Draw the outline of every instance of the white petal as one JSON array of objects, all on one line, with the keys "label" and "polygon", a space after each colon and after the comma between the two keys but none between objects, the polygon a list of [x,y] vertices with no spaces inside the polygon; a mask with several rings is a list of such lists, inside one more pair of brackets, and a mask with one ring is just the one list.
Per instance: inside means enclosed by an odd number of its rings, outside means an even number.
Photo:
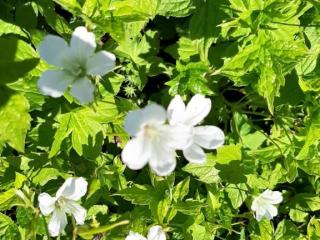
[{"label": "white petal", "polygon": [[72,200],[66,200],[63,210],[68,213],[73,215],[73,216],[75,219],[77,224],[79,225],[83,225],[87,214],[86,209],[79,205],[79,204]]},{"label": "white petal", "polygon": [[52,70],[48,70],[50,71],[46,71],[43,73],[38,81],[38,87],[40,90],[44,95],[48,95],[55,98],[61,97],[67,89],[70,84],[72,83],[73,79],[74,78],[70,76],[65,73],[65,72],[57,70],[58,71]]},{"label": "white petal", "polygon": [[283,199],[282,194],[281,192],[277,191],[272,191],[268,189],[264,191],[260,196],[264,198],[262,199],[265,199],[268,203],[273,204],[277,204],[281,203]]},{"label": "white petal", "polygon": [[276,207],[272,205],[268,205],[266,209],[266,212],[265,217],[267,217],[270,221],[273,217],[277,216],[278,212],[277,208]]},{"label": "white petal", "polygon": [[147,239],[138,233],[130,231],[129,234],[125,239],[126,240],[147,240]]},{"label": "white petal", "polygon": [[67,218],[65,213],[59,209],[55,209],[55,210],[52,215],[52,216],[48,225],[49,232],[52,237],[55,237],[59,235],[64,229],[67,224]]},{"label": "white petal", "polygon": [[78,178],[74,178],[70,177],[72,178],[68,178],[64,183],[58,190],[56,194],[56,197],[57,199],[62,196],[67,199],[76,201],[78,200],[86,194],[87,190],[88,183],[87,182],[84,178],[80,177]]},{"label": "white petal", "polygon": [[173,125],[180,123],[183,123],[185,116],[185,105],[182,99],[179,95],[176,95],[171,101],[167,109],[167,114],[169,122],[172,126]]},{"label": "white petal", "polygon": [[136,136],[141,130],[142,125],[149,122],[152,123],[163,124],[166,120],[166,113],[165,109],[161,106],[157,104],[151,104],[140,110],[138,110],[130,111],[127,115],[125,121],[124,127],[127,132],[132,136]]},{"label": "white petal", "polygon": [[88,32],[86,28],[82,26],[80,26],[75,29],[72,35],[70,45],[72,52],[77,55],[80,59],[86,59],[94,54],[96,47],[95,35],[91,32]]},{"label": "white petal", "polygon": [[191,145],[193,140],[193,127],[187,126],[182,124],[178,124],[176,125],[165,125],[160,128],[164,129],[162,130],[161,141],[159,144],[165,144],[171,147],[172,148],[179,150],[185,149]]},{"label": "white petal", "polygon": [[215,149],[219,147],[224,144],[225,138],[225,136],[223,132],[220,128],[213,126],[200,126],[198,127],[194,127],[194,135],[193,139],[195,143],[196,143],[202,147],[208,149]]},{"label": "white petal", "polygon": [[87,78],[86,77],[84,78],[75,80],[73,84],[70,92],[72,96],[78,100],[81,104],[86,104],[92,102],[94,98],[94,86],[92,82]]},{"label": "white petal", "polygon": [[44,39],[40,44],[38,47],[38,52],[39,50],[40,55],[44,60],[50,64],[55,65],[61,67],[63,66],[62,59],[65,53],[69,51],[69,48],[67,44],[64,40],[63,38],[57,36],[51,35],[47,35]]},{"label": "white petal", "polygon": [[142,169],[147,163],[150,158],[150,146],[149,148],[150,143],[147,142],[143,136],[132,139],[130,140],[129,140],[122,152],[121,155],[122,161],[131,169],[135,170]]},{"label": "white petal", "polygon": [[148,237],[147,235],[148,240],[166,240],[166,236],[164,232],[161,227],[162,226],[154,226],[152,227],[151,227],[148,233]]},{"label": "white petal", "polygon": [[50,196],[49,194],[45,193],[41,193],[38,197],[39,207],[41,211],[41,213],[45,216],[49,215],[50,214],[54,211],[55,207],[55,205],[56,199]]},{"label": "white petal", "polygon": [[186,108],[185,119],[184,123],[188,125],[190,125],[194,126],[199,123],[207,116],[210,111],[211,107],[211,103],[210,99],[206,98],[202,95],[196,94],[189,102]]},{"label": "white petal", "polygon": [[192,145],[188,147],[189,148],[183,150],[183,154],[184,156],[189,162],[194,163],[204,163],[206,161],[206,157],[205,153],[202,148],[198,145],[196,144],[192,144]]},{"label": "white petal", "polygon": [[171,174],[174,170],[176,166],[176,160],[175,153],[174,149],[169,148],[165,145],[159,144],[154,144],[152,147],[153,151],[151,153],[149,164],[151,168],[157,175],[162,176],[166,176]]},{"label": "white petal", "polygon": [[254,200],[251,207],[252,210],[255,211],[255,218],[259,221],[264,217],[266,216],[266,206],[264,205],[260,206],[258,202]]},{"label": "white petal", "polygon": [[116,61],[115,55],[109,52],[105,51],[100,51],[88,59],[87,66],[87,73],[93,75],[100,75],[102,76],[106,74],[112,70],[115,66],[115,59]]}]

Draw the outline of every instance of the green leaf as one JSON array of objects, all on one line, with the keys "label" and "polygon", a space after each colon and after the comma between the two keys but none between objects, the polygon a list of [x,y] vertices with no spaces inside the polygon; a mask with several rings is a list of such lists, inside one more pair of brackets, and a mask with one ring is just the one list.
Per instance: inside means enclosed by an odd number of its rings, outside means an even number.
[{"label": "green leaf", "polygon": [[6,22],[1,19],[0,20],[0,36],[2,35],[11,34],[15,34],[21,36],[26,37],[26,33],[18,26],[14,24],[7,22]]},{"label": "green leaf", "polygon": [[194,0],[161,0],[161,3],[158,10],[158,14],[163,16],[170,17],[185,17],[191,14],[192,12],[195,8],[193,1]]},{"label": "green leaf", "polygon": [[215,168],[215,162],[214,160],[209,158],[205,163],[200,164],[196,164],[190,163],[186,165],[183,169],[185,171],[199,178],[198,179],[198,180],[206,183],[216,183],[220,181],[219,175],[219,171]]},{"label": "green leaf", "polygon": [[7,210],[14,206],[18,201],[17,197],[16,196],[16,190],[14,189],[10,189],[4,192],[0,193],[0,210]]},{"label": "green leaf", "polygon": [[227,164],[232,161],[237,160],[241,160],[242,156],[241,149],[241,145],[226,145],[222,146],[217,149],[216,162],[220,164]]},{"label": "green leaf", "polygon": [[173,199],[176,201],[180,200],[180,201],[184,199],[187,195],[189,191],[190,177],[187,177],[187,178],[180,182],[174,187],[173,192]]},{"label": "green leaf", "polygon": [[25,42],[21,40],[15,39],[10,39],[0,38],[0,85],[15,81],[22,77],[31,70],[36,67],[39,62],[39,57],[31,46]]},{"label": "green leaf", "polygon": [[301,235],[301,239],[300,236],[299,230],[295,224],[288,220],[282,220],[278,225],[275,234],[275,240],[280,240],[287,239],[289,240],[304,239]]},{"label": "green leaf", "polygon": [[113,121],[118,117],[122,117],[118,113],[114,100],[114,99],[110,97],[104,101],[98,102],[96,104],[95,109],[88,107],[76,109],[75,111],[64,114],[58,115],[57,119],[59,126],[55,134],[54,141],[51,148],[49,156],[50,158],[56,155],[60,151],[60,147],[64,139],[71,135],[71,141],[73,149],[81,156],[83,155],[85,146],[95,146],[95,144],[103,144],[99,142],[102,140],[98,135],[98,133],[104,133],[103,123],[107,123],[113,120]]},{"label": "green leaf", "polygon": [[187,65],[177,62],[177,68],[178,74],[170,81],[166,83],[170,88],[169,92],[172,96],[178,94],[183,95],[189,92],[194,94],[199,93],[205,95],[212,95],[213,93],[209,86],[209,82],[205,75],[209,70],[207,65],[202,62],[192,63],[188,63]]},{"label": "green leaf", "polygon": [[57,169],[55,168],[51,168],[43,167],[45,168],[41,168],[40,171],[37,172],[31,176],[32,182],[37,185],[43,186],[48,182],[51,180],[57,179],[60,176],[66,179],[68,177],[71,175],[63,173]]},{"label": "green leaf", "polygon": [[141,185],[135,184],[134,186],[124,189],[116,193],[116,195],[120,195],[121,196],[128,201],[130,201],[134,204],[143,205],[147,205],[151,204],[152,201],[157,195],[153,188],[147,185]]},{"label": "green leaf", "polygon": [[29,108],[28,103],[24,96],[14,92],[6,88],[0,88],[1,95],[0,98],[0,122],[1,126],[0,133],[0,142],[8,143],[10,146],[20,152],[23,152],[25,147],[25,140],[27,132],[30,126],[30,121],[31,119],[28,112]]},{"label": "green leaf", "polygon": [[259,222],[254,224],[254,228],[253,231],[250,236],[250,239],[255,240],[273,240],[273,231],[274,231],[273,227],[272,222],[265,218],[264,218]]},{"label": "green leaf", "polygon": [[192,215],[196,216],[199,214],[200,214],[201,209],[207,207],[207,205],[208,204],[193,200],[188,200],[184,202],[178,202],[173,204],[174,209],[177,210],[177,211],[187,215]]},{"label": "green leaf", "polygon": [[320,220],[315,218],[316,217],[312,217],[309,222],[307,228],[307,235],[309,240],[314,240],[319,239],[320,235]]},{"label": "green leaf", "polygon": [[320,197],[314,194],[310,193],[302,193],[295,195],[295,196],[290,203],[290,206],[294,209],[296,209],[300,211],[307,211],[305,212],[312,211],[316,211],[320,210]]},{"label": "green leaf", "polygon": [[246,199],[248,195],[248,189],[246,184],[242,183],[240,184],[229,184],[225,189],[231,202],[232,206],[236,209],[238,209]]},{"label": "green leaf", "polygon": [[298,160],[300,160],[308,157],[308,154],[310,150],[312,145],[317,144],[320,139],[320,112],[318,108],[311,114],[311,115],[309,120],[306,125],[306,134],[304,144],[297,157]]},{"label": "green leaf", "polygon": [[21,238],[18,227],[15,225],[11,218],[1,213],[0,214],[0,233],[1,239],[15,239],[20,240]]}]

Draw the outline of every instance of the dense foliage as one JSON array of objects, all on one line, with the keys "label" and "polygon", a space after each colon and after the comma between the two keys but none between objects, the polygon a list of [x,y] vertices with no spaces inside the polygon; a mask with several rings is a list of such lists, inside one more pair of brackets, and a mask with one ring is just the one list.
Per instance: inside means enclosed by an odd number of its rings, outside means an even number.
[{"label": "dense foliage", "polygon": [[[49,218],[42,215],[39,209],[38,195],[45,192],[53,196],[66,179],[72,176],[84,178],[89,183],[86,195],[81,198],[81,204],[87,211],[85,225],[78,226],[68,217],[68,224],[60,239],[125,239],[130,230],[146,236],[151,226],[161,225],[169,239],[176,240],[243,239],[320,239],[320,153],[320,57],[320,3],[316,0],[34,0],[1,0],[0,5],[0,220],[0,239],[50,239],[47,227]],[[159,177],[147,166],[137,171],[128,169],[121,161],[121,152],[129,138],[123,127],[125,118],[128,112],[154,102],[166,107],[174,96],[181,95],[186,101],[196,94],[201,94],[212,99],[211,113],[204,119],[204,124],[219,126],[226,136],[225,144],[216,150],[207,150],[207,160],[204,164],[188,163],[179,151],[176,169],[169,177]],[[72,33],[77,26],[85,26],[96,35],[97,49],[112,52],[117,58],[116,67],[105,76],[95,78],[94,102],[81,105],[68,91],[60,98],[45,97],[36,86],[42,73],[53,67],[39,57],[38,47],[48,33],[59,36],[69,42]],[[251,207],[253,199],[267,189],[282,192],[283,198],[275,218],[257,221]]]}]

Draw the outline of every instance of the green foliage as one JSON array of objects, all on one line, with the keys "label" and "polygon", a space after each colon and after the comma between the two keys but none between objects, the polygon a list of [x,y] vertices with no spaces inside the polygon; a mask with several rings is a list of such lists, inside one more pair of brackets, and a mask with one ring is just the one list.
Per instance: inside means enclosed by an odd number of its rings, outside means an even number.
[{"label": "green foliage", "polygon": [[[130,230],[146,235],[150,226],[161,225],[170,240],[246,239],[279,240],[320,239],[320,163],[320,5],[318,0],[79,0],[1,0],[0,8],[0,239],[49,239],[47,225],[50,218],[41,215],[37,198],[40,193],[46,192],[53,196],[66,178],[73,176],[84,177],[89,183],[87,194],[81,199],[81,205],[88,210],[84,226],[73,226],[71,219],[60,239],[103,239],[124,240]],[[130,137],[123,129],[124,118],[129,111],[154,102],[165,106],[177,93],[187,100],[199,93],[211,98],[212,110],[202,124],[219,126],[226,135],[226,143],[216,150],[206,150],[207,162],[200,164],[188,163],[178,151],[176,171],[167,177],[156,177],[148,166],[138,171],[129,170],[121,161],[121,152]],[[95,101],[87,106],[77,104],[67,92],[61,98],[49,98],[40,92],[37,86],[41,73],[53,68],[40,59],[37,47],[47,34],[61,35],[68,43],[76,26],[85,26],[96,35],[98,49],[113,52],[117,58],[117,66],[107,76],[91,78],[95,85]],[[278,215],[272,220],[262,219],[259,223],[255,218],[251,206],[253,198],[266,189],[273,189],[282,192],[284,199],[278,207]]]}]

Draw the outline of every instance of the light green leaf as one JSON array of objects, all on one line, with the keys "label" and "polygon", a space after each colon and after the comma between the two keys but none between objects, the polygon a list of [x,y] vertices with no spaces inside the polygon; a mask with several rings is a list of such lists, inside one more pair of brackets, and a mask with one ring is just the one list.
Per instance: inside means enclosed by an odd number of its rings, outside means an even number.
[{"label": "light green leaf", "polygon": [[0,123],[2,127],[0,129],[0,142],[8,143],[10,146],[20,152],[23,152],[25,147],[25,140],[27,132],[30,126],[30,117],[28,112],[29,106],[27,101],[24,96],[17,93],[13,92],[6,88],[0,88],[1,95],[0,98]]},{"label": "light green leaf", "polygon": [[192,12],[195,8],[193,1],[194,0],[161,0],[161,3],[158,10],[158,14],[161,15],[168,17],[185,17],[191,14]]},{"label": "light green leaf", "polygon": [[219,175],[219,171],[215,168],[215,162],[214,160],[209,158],[205,163],[201,164],[196,164],[190,163],[186,165],[183,169],[185,171],[199,178],[198,179],[198,180],[206,183],[216,183],[220,181]]},{"label": "light green leaf", "polygon": [[22,77],[31,70],[36,67],[39,62],[39,58],[37,54],[31,46],[25,42],[21,40],[15,39],[10,39],[0,38],[0,85],[15,81]]}]

